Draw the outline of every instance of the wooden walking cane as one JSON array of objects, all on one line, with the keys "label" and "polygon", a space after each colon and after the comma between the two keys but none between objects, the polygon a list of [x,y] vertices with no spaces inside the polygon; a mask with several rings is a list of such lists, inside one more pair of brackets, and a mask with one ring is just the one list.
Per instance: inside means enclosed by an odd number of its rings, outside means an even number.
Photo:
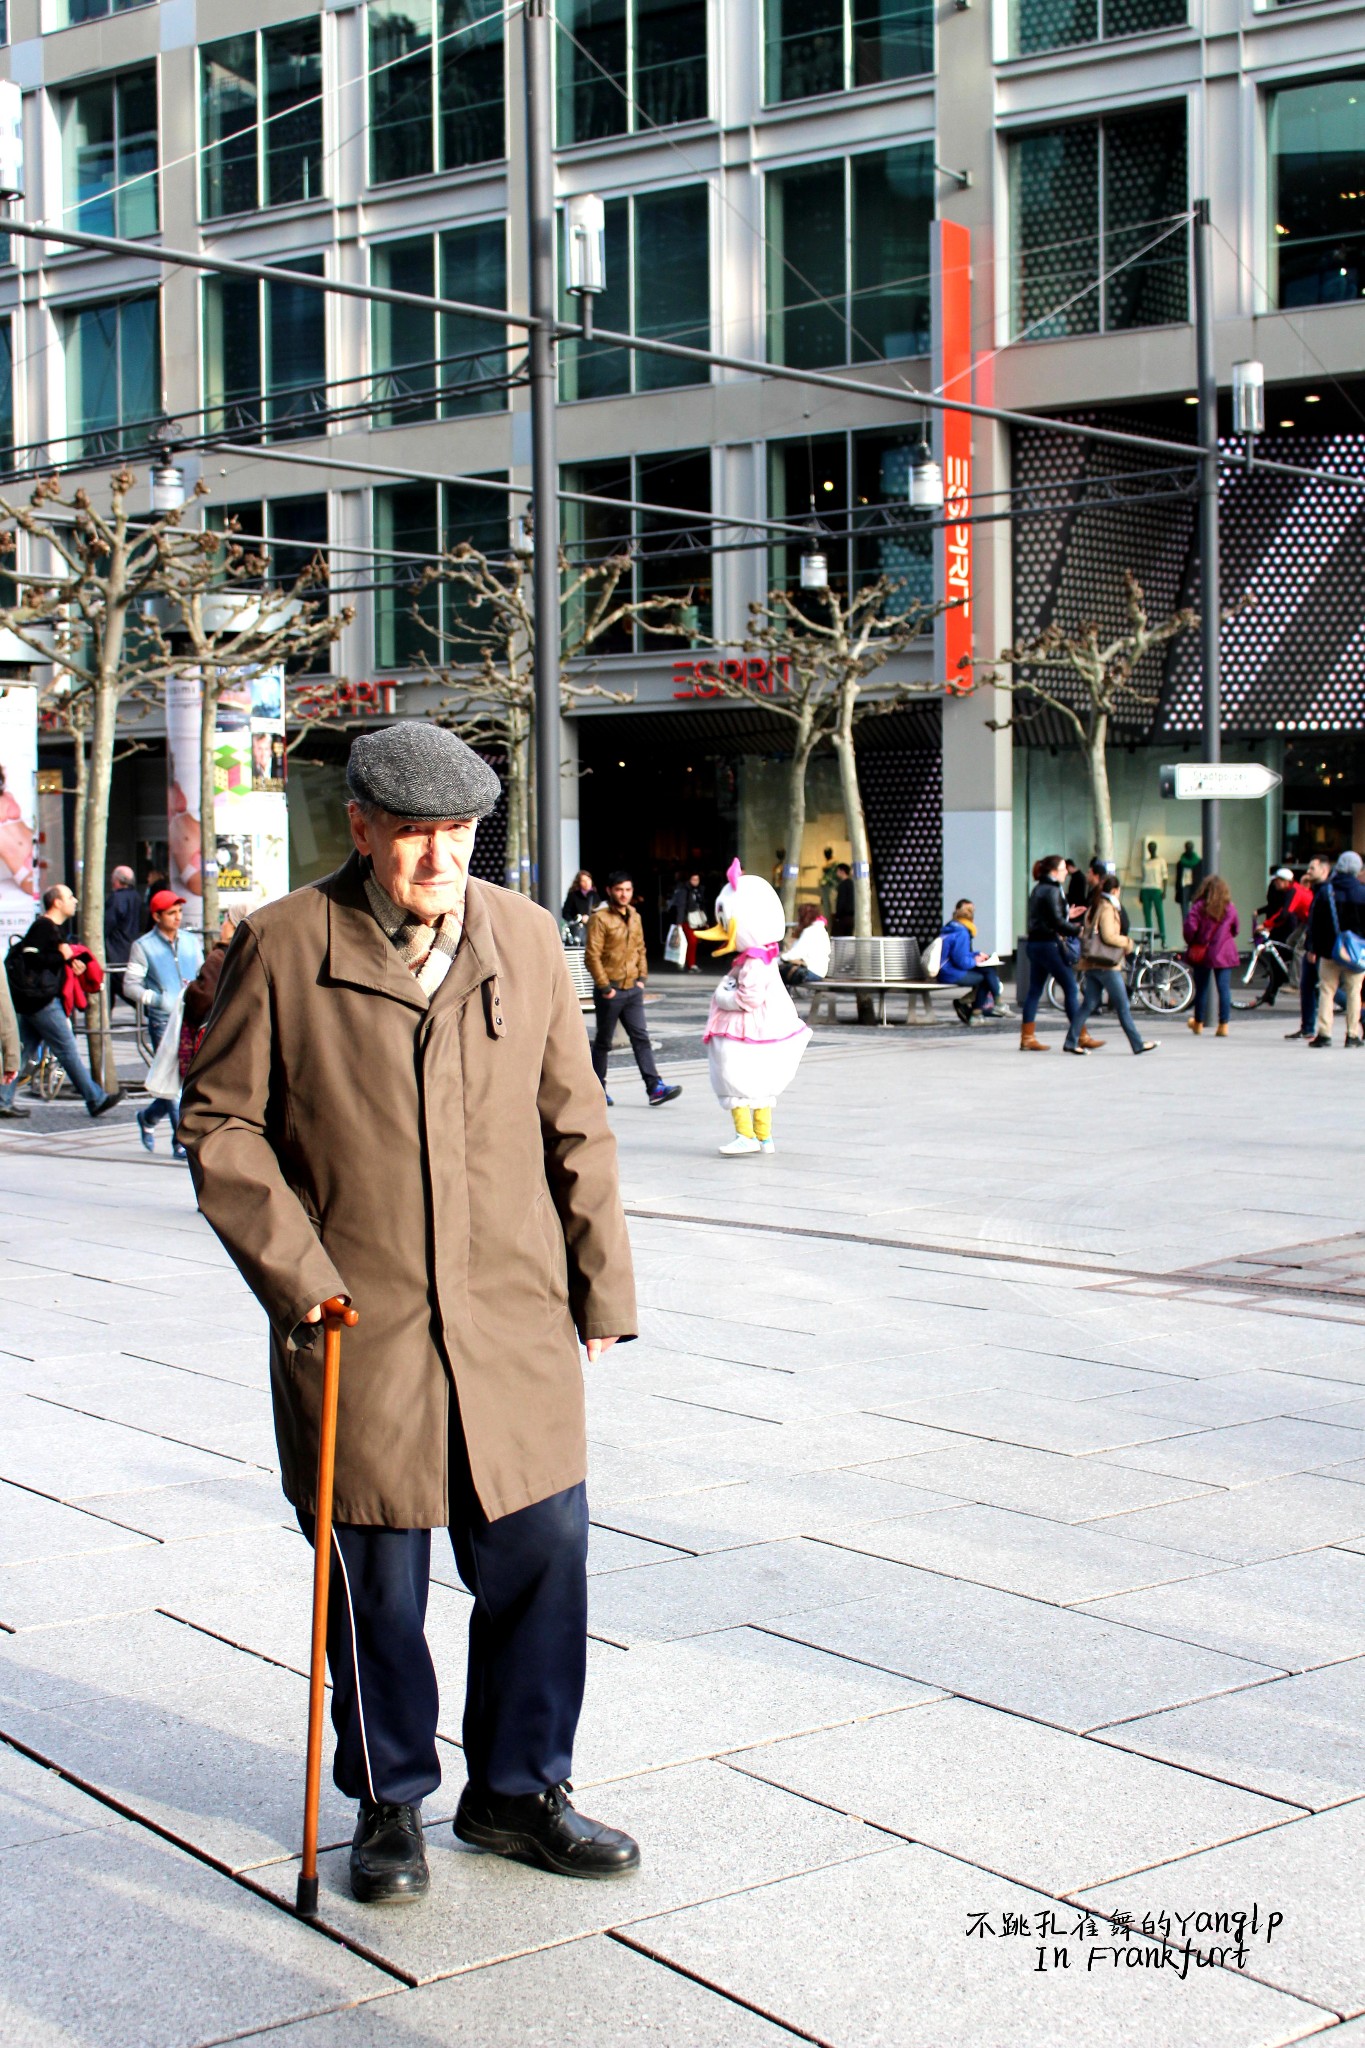
[{"label": "wooden walking cane", "polygon": [[323,1392],[319,1428],[317,1493],[314,1534],[314,1574],[308,1732],[302,1860],[297,1886],[296,1910],[301,1917],[315,1916],[318,1902],[317,1856],[326,1664],[326,1643],[332,1540],[332,1516],[342,1328],[356,1325],[359,1313],[338,1296],[322,1303],[324,1335]]}]

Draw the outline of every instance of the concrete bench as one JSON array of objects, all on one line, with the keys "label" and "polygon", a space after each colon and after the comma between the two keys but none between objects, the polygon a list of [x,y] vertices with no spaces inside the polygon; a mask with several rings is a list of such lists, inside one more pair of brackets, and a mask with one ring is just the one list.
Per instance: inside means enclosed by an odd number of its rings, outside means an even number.
[{"label": "concrete bench", "polygon": [[904,995],[906,1002],[905,1023],[922,1026],[933,1021],[933,998],[938,997],[958,998],[963,992],[958,985],[926,980],[877,980],[833,974],[818,984],[809,984],[811,997],[806,1019],[813,1027],[826,1013],[829,1023],[837,1023],[837,997],[841,994],[872,997],[876,1000],[878,1025],[886,1025],[886,997]]}]

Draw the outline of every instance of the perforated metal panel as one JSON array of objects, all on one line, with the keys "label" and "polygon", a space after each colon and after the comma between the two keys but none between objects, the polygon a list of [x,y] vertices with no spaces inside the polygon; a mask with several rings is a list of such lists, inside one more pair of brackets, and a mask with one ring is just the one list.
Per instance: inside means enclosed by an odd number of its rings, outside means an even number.
[{"label": "perforated metal panel", "polygon": [[858,769],[871,844],[873,876],[884,932],[923,940],[940,929],[942,893],[942,767],[940,748],[920,745],[903,751],[858,751]]}]

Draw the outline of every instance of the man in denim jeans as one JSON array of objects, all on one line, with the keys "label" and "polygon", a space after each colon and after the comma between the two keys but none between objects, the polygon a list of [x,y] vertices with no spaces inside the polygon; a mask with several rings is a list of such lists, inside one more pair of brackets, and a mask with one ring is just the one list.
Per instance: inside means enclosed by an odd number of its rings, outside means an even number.
[{"label": "man in denim jeans", "polygon": [[[121,1099],[121,1091],[109,1095],[90,1073],[81,1058],[76,1037],[62,1003],[65,964],[73,958],[73,949],[61,938],[61,929],[76,915],[77,900],[65,886],[58,885],[44,891],[42,911],[11,956],[8,980],[18,1018],[22,1049],[21,1073],[30,1066],[44,1043],[50,1047],[94,1118],[103,1114]],[[0,1113],[11,1114],[20,1075],[0,1086]]]}]

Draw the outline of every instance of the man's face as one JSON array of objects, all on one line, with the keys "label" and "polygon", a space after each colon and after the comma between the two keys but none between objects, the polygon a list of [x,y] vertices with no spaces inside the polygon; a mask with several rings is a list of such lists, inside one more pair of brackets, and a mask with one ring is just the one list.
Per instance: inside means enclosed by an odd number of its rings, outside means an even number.
[{"label": "man's face", "polygon": [[353,841],[359,852],[371,858],[376,880],[395,903],[428,924],[462,906],[476,831],[474,820],[408,821],[380,811],[367,819],[354,804],[348,808]]},{"label": "man's face", "polygon": [[1309,861],[1304,873],[1304,881],[1310,886],[1315,886],[1326,880],[1329,871],[1327,862],[1319,857],[1315,857]]},{"label": "man's face", "polygon": [[156,914],[154,921],[157,928],[166,938],[173,939],[180,930],[183,913],[183,906],[177,904]]},{"label": "man's face", "polygon": [[76,897],[69,889],[62,887],[48,914],[55,923],[66,923],[76,915],[78,906]]},{"label": "man's face", "polygon": [[625,910],[631,904],[633,897],[633,882],[628,880],[609,886],[608,893],[611,901],[618,909]]}]

